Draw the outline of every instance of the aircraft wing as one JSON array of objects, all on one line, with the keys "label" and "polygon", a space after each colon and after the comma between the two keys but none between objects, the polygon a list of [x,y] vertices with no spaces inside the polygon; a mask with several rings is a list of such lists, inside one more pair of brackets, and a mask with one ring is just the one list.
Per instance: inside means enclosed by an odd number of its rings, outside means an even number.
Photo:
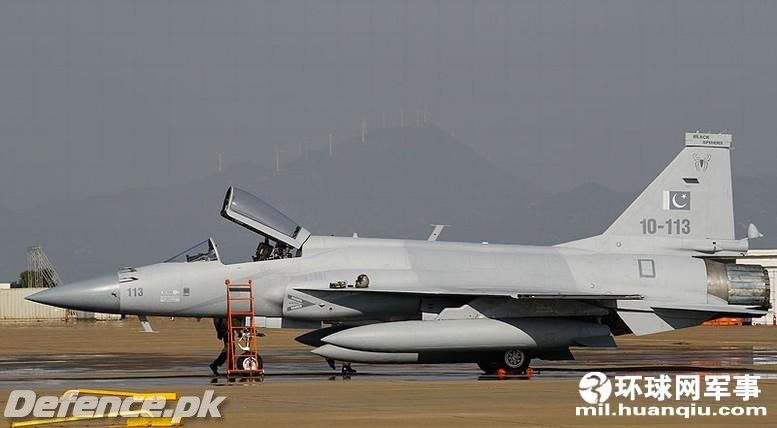
[{"label": "aircraft wing", "polygon": [[370,288],[353,288],[331,289],[307,288],[294,288],[298,291],[319,297],[351,293],[360,293],[383,294],[389,295],[394,294],[429,296],[442,296],[483,297],[487,296],[494,297],[509,297],[517,299],[575,300],[643,300],[643,296],[635,294],[612,294],[590,293],[565,293],[541,291],[523,292],[510,292],[509,290],[480,288],[476,289],[448,291],[438,290],[390,290]]}]

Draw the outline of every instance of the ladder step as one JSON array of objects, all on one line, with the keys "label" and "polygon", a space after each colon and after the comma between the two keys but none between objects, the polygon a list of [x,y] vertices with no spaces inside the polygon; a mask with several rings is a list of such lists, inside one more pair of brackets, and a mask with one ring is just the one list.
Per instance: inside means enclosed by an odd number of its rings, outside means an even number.
[{"label": "ladder step", "polygon": [[[252,358],[257,359],[261,358],[259,354],[257,336],[258,330],[255,324],[255,299],[253,293],[253,283],[247,283],[235,284],[227,282],[226,292],[227,306],[228,328],[232,331],[248,331],[252,336],[249,342],[250,351],[240,354],[234,354],[236,340],[233,333],[229,333],[229,346],[228,350],[229,362],[227,369],[227,374],[249,374],[256,375],[265,373],[262,369],[244,369],[237,367],[237,363],[242,358]],[[234,325],[231,320],[236,317],[251,317],[250,321],[245,325]],[[234,310],[240,301],[241,310]]]}]

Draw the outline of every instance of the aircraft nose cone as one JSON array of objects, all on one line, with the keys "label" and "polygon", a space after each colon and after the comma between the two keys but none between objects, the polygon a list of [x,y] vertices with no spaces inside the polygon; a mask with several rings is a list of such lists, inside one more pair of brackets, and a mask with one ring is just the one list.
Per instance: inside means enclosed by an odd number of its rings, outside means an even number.
[{"label": "aircraft nose cone", "polygon": [[115,313],[119,312],[119,287],[117,275],[109,275],[79,282],[61,285],[47,289],[26,297],[26,299],[35,302],[75,310]]}]

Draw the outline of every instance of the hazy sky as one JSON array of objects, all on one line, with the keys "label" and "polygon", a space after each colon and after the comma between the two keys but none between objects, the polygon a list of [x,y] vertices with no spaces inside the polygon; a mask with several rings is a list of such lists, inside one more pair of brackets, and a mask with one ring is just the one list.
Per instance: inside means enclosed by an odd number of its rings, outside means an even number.
[{"label": "hazy sky", "polygon": [[550,190],[563,190],[588,180],[626,191],[642,186],[680,149],[684,129],[733,130],[735,142],[734,175],[773,174],[777,143],[777,1],[548,1],[357,0],[259,1],[1,0],[0,11],[0,208],[21,208],[54,197],[67,199],[189,180],[216,170],[216,153],[223,152],[226,163],[247,159],[266,166],[274,160],[273,145],[281,146],[289,157],[303,144],[324,148],[330,131],[341,137],[357,134],[363,115],[371,128],[398,124],[401,109],[408,124],[425,108],[436,123],[499,165]]}]

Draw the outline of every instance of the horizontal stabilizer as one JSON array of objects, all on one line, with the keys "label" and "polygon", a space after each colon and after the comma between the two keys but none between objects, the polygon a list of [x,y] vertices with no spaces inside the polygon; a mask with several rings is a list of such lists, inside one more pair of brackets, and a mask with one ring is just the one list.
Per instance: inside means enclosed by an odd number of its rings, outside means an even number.
[{"label": "horizontal stabilizer", "polygon": [[697,326],[704,322],[721,316],[738,317],[759,317],[765,315],[767,311],[757,308],[738,305],[681,304],[663,303],[658,303],[641,309],[633,308],[621,308],[617,311],[619,316],[635,335],[644,335],[668,331],[676,329]]},{"label": "horizontal stabilizer", "polygon": [[699,312],[703,312],[716,315],[724,315],[734,317],[761,317],[766,315],[767,311],[760,308],[751,307],[739,305],[713,305],[701,304],[697,305],[691,304],[663,304],[652,307],[657,311],[669,310]]}]

